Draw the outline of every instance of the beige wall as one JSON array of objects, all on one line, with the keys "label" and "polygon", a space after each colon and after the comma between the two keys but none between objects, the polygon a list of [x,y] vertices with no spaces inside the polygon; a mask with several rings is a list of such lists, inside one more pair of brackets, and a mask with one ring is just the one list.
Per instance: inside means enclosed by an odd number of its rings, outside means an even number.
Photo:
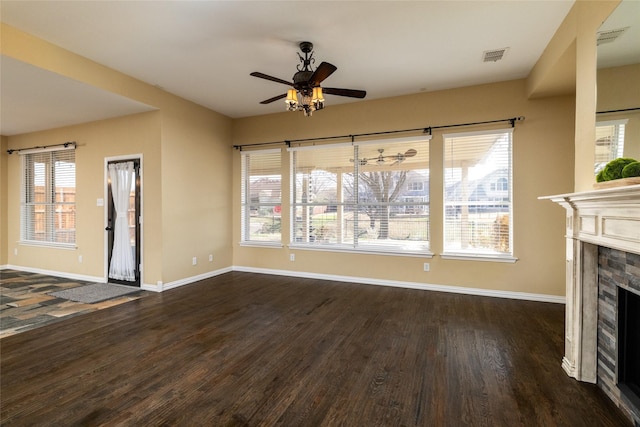
[{"label": "beige wall", "polygon": [[[327,108],[306,119],[301,113],[284,113],[233,120],[233,143],[237,145],[274,141],[406,129],[525,116],[525,121],[517,124],[514,133],[514,252],[519,261],[514,264],[472,261],[444,260],[437,256],[431,259],[417,257],[389,256],[296,250],[295,262],[289,261],[290,250],[286,247],[279,249],[240,246],[239,151],[234,156],[233,244],[235,265],[249,267],[422,283],[552,295],[564,295],[564,212],[552,205],[537,200],[538,196],[568,192],[573,189],[573,122],[575,106],[571,95],[527,101],[525,79],[507,82],[342,105],[331,106],[331,100],[327,98]],[[442,132],[435,132],[430,146],[431,170],[431,218],[432,252],[442,253],[442,160]],[[283,189],[283,240],[288,242],[288,189]],[[431,272],[423,272],[423,262],[430,262]],[[288,175],[288,162],[282,168],[283,177]]]},{"label": "beige wall", "polygon": [[[20,213],[21,159],[17,152],[8,157],[8,252],[8,264],[16,266],[41,269],[94,277],[105,277],[105,207],[97,206],[97,199],[106,199],[105,158],[110,157],[141,154],[143,158],[143,209],[145,224],[144,242],[145,254],[143,261],[145,268],[144,281],[148,283],[161,278],[161,272],[152,260],[160,255],[161,233],[146,232],[147,224],[159,223],[161,201],[160,172],[160,139],[159,112],[152,112],[118,118],[9,137],[9,148],[16,149],[58,144],[68,141],[76,141],[76,250],[20,245]],[[82,254],[82,263],[77,259]]]},{"label": "beige wall", "polygon": [[[231,265],[230,242],[230,165],[232,149],[228,146],[230,123],[218,115],[212,116],[203,108],[186,103],[177,111],[166,113],[157,111],[28,134],[8,137],[10,148],[15,149],[55,144],[67,141],[76,141],[77,185],[77,250],[57,249],[19,244],[20,157],[16,153],[8,158],[8,177],[19,177],[8,181],[8,249],[7,264],[94,277],[105,277],[104,207],[97,207],[97,198],[105,198],[105,158],[142,155],[143,237],[143,283],[151,285],[170,282],[204,274]],[[198,256],[198,266],[192,266],[192,256]],[[214,262],[208,262],[209,253],[214,255]]]},{"label": "beige wall", "polygon": [[[230,207],[232,194],[231,145],[231,121],[219,115],[213,116],[207,110],[190,108],[186,105],[178,105],[163,112],[162,131],[162,220],[163,250],[162,263],[163,279],[165,283],[195,276],[232,265],[231,238],[231,211]],[[192,257],[197,257],[197,266],[192,265]],[[213,262],[209,262],[209,254],[214,256]]]},{"label": "beige wall", "polygon": [[633,64],[624,66],[598,69],[597,74],[597,110],[600,111],[620,109],[639,108],[640,104],[640,64]]}]

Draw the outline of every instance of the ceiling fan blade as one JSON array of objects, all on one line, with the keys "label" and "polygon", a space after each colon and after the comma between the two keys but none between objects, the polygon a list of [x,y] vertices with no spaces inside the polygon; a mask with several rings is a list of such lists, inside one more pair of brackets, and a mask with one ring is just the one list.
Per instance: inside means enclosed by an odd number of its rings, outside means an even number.
[{"label": "ceiling fan blade", "polygon": [[366,95],[366,91],[360,90],[347,89],[335,88],[327,88],[323,87],[322,90],[324,94],[328,94],[349,97],[359,98],[363,99]]},{"label": "ceiling fan blade", "polygon": [[260,104],[268,104],[281,99],[285,98],[288,95],[286,94],[283,94],[276,96],[266,100],[260,102]]},{"label": "ceiling fan blade", "polygon": [[332,64],[326,62],[322,62],[316,69],[309,79],[309,84],[312,88],[317,86],[334,72],[338,69]]},{"label": "ceiling fan blade", "polygon": [[418,152],[414,149],[408,149],[404,154],[405,157],[412,157],[416,155],[417,153]]},{"label": "ceiling fan blade", "polygon": [[253,72],[249,75],[256,77],[268,80],[275,82],[284,84],[289,86],[293,86],[293,83],[271,76],[258,72]]}]

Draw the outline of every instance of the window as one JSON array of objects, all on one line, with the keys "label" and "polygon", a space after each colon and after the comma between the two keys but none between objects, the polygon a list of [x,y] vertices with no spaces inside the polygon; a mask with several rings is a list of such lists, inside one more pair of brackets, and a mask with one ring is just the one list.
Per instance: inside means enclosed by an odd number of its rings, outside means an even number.
[{"label": "window", "polygon": [[508,190],[508,180],[505,178],[498,178],[497,181],[492,182],[491,185],[491,190],[494,191],[504,191]]},{"label": "window", "polygon": [[59,245],[63,246],[76,244],[76,207],[75,202],[76,196],[75,149],[22,152],[23,174],[21,204],[21,241],[30,243]]},{"label": "window", "polygon": [[424,190],[424,182],[420,181],[414,181],[412,182],[408,182],[407,186],[407,190],[410,192],[420,192]]},{"label": "window", "polygon": [[429,135],[358,143],[291,148],[291,190],[292,246],[309,246],[331,249],[413,253],[424,254],[429,250]]},{"label": "window", "polygon": [[281,149],[242,152],[241,158],[242,162],[241,173],[242,187],[241,192],[242,214],[242,227],[241,238],[242,242],[265,244],[281,243]]},{"label": "window", "polygon": [[512,253],[512,129],[444,135],[444,208],[444,254],[498,257],[511,257]]},{"label": "window", "polygon": [[625,126],[628,120],[615,120],[611,121],[599,122],[596,125],[596,140],[594,173],[598,174],[608,162],[617,158],[623,157],[625,133]]}]

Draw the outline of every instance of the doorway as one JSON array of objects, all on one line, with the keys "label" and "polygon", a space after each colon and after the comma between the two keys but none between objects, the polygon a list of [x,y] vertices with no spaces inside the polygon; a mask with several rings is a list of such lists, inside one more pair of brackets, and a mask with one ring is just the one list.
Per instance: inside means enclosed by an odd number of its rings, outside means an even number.
[{"label": "doorway", "polygon": [[107,233],[107,282],[139,287],[141,282],[141,220],[141,196],[140,159],[135,158],[107,162],[107,225],[105,229]]}]

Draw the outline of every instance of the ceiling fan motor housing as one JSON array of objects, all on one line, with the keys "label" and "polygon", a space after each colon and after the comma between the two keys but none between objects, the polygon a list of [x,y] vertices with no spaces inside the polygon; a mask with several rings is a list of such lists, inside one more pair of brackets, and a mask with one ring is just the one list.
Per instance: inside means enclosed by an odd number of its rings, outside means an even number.
[{"label": "ceiling fan motor housing", "polygon": [[311,96],[313,91],[313,87],[309,85],[309,78],[313,75],[313,71],[297,71],[293,77],[293,85],[295,89],[305,96]]}]

